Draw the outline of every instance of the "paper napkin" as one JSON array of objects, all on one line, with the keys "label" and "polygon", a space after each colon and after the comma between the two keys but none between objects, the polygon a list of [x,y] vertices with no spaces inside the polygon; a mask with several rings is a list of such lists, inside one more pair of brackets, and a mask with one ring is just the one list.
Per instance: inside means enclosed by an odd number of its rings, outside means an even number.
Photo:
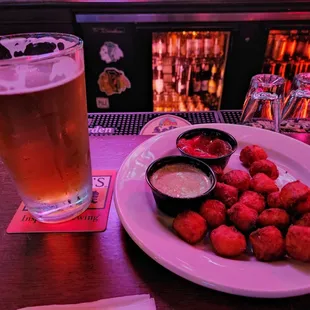
[{"label": "paper napkin", "polygon": [[92,302],[86,303],[75,304],[61,305],[55,305],[39,306],[29,307],[18,309],[21,310],[71,310],[75,309],[82,310],[156,310],[155,300],[147,294],[143,294],[141,295],[137,295],[120,297],[100,300]]}]

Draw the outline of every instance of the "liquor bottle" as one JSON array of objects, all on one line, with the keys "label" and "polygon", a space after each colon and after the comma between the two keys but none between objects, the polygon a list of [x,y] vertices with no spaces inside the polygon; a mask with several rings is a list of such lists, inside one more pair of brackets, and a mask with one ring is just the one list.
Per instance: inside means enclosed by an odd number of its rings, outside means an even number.
[{"label": "liquor bottle", "polygon": [[167,34],[167,55],[170,57],[174,56],[173,55],[173,43],[172,34],[173,33],[169,32]]},{"label": "liquor bottle", "polygon": [[181,56],[181,52],[182,40],[182,36],[179,32],[178,34],[175,35],[177,35],[176,42],[175,54],[177,55],[174,55],[178,58],[182,57]]},{"label": "liquor bottle", "polygon": [[153,85],[154,89],[157,94],[161,94],[163,92],[164,88],[164,80],[162,67],[161,63],[158,63],[156,67],[154,68],[153,75]]},{"label": "liquor bottle", "polygon": [[299,61],[299,60],[303,58],[304,52],[304,51],[306,44],[305,36],[301,33],[298,37],[297,46],[296,45],[295,56],[295,60]]},{"label": "liquor bottle", "polygon": [[216,93],[216,97],[220,99],[222,95],[223,87],[223,80],[221,79],[219,79]]},{"label": "liquor bottle", "polygon": [[224,80],[225,68],[223,64],[220,71],[220,79]]},{"label": "liquor bottle", "polygon": [[221,56],[225,55],[224,54],[225,46],[226,39],[226,35],[225,32],[221,32],[219,37],[219,41]]},{"label": "liquor bottle", "polygon": [[176,80],[176,89],[177,93],[181,95],[185,94],[186,90],[186,77],[184,68],[183,64],[180,64],[179,69]]},{"label": "liquor bottle", "polygon": [[307,62],[306,64],[305,60],[301,59],[303,60],[300,60],[299,64],[299,68],[298,73],[303,73],[308,71],[306,71],[307,69]]},{"label": "liquor bottle", "polygon": [[268,36],[267,46],[266,47],[265,54],[265,58],[268,60],[272,58],[272,53],[274,46],[274,37],[275,37],[273,33],[271,31]]},{"label": "liquor bottle", "polygon": [[187,32],[183,31],[180,35],[180,56],[181,58],[185,58],[187,54]]},{"label": "liquor bottle", "polygon": [[310,59],[310,37],[308,32],[307,35],[305,37],[305,43],[306,41],[303,53],[303,59],[305,59],[305,61],[309,61]]},{"label": "liquor bottle", "polygon": [[194,44],[193,33],[194,32],[187,32],[186,37],[186,58],[190,58],[193,57]]},{"label": "liquor bottle", "polygon": [[208,93],[212,96],[216,94],[217,86],[215,79],[214,81],[214,76],[212,75],[209,81],[208,86]]},{"label": "liquor bottle", "polygon": [[276,35],[275,37],[275,41],[272,53],[272,56],[273,60],[280,61],[284,60],[283,59],[286,48],[287,41],[286,40],[285,36],[280,35]]},{"label": "liquor bottle", "polygon": [[179,57],[175,57],[173,58],[172,67],[172,86],[175,90],[176,88],[177,77],[179,73],[180,62],[180,58]]},{"label": "liquor bottle", "polygon": [[286,68],[287,64],[285,63],[281,63],[280,67],[279,68],[278,72],[277,76],[278,75],[284,78],[285,76]]},{"label": "liquor bottle", "polygon": [[189,81],[188,94],[189,96],[193,96],[195,87],[196,75],[196,65],[194,60],[193,60],[190,67],[190,76]]},{"label": "liquor bottle", "polygon": [[275,71],[276,63],[272,61],[270,63],[270,72],[268,73],[272,74],[275,74]]},{"label": "liquor bottle", "polygon": [[194,43],[194,57],[196,58],[200,58],[202,56],[203,40],[201,32],[197,32],[193,39]]},{"label": "liquor bottle", "polygon": [[290,32],[290,36],[289,36],[287,41],[286,48],[284,55],[284,60],[287,61],[291,61],[295,52],[297,43],[297,31],[295,30],[293,30]]},{"label": "liquor bottle", "polygon": [[177,54],[178,46],[178,42],[180,45],[180,40],[178,40],[178,36],[177,33],[173,32],[168,32],[167,39],[167,52],[168,56],[172,57],[177,56],[178,52]]},{"label": "liquor bottle", "polygon": [[195,94],[199,94],[201,90],[201,69],[199,64],[196,64],[195,67],[195,79],[193,85],[193,93]]},{"label": "liquor bottle", "polygon": [[211,77],[211,72],[209,63],[204,63],[202,64],[201,81],[201,91],[202,95],[206,94],[208,91],[209,81]]},{"label": "liquor bottle", "polygon": [[219,38],[218,36],[216,37],[215,38],[213,52],[213,54],[215,58],[215,59],[219,59],[221,56],[221,48]]},{"label": "liquor bottle", "polygon": [[207,62],[211,61],[213,57],[214,43],[213,38],[210,32],[208,31],[206,34],[204,41],[204,57],[206,58]]},{"label": "liquor bottle", "polygon": [[165,34],[161,34],[163,33],[159,34],[158,43],[157,42],[158,55],[161,59],[164,54],[165,56],[166,51],[166,38]]},{"label": "liquor bottle", "polygon": [[214,80],[218,80],[219,76],[218,77],[219,73],[216,65],[216,63],[213,63],[211,70],[211,75],[213,76]]}]

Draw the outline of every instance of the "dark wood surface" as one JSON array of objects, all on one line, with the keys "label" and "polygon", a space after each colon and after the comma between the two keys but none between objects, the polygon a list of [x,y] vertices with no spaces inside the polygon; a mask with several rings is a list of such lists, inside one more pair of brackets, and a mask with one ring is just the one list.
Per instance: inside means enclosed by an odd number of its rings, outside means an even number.
[{"label": "dark wood surface", "polygon": [[[6,229],[19,204],[20,200],[2,164],[0,164],[0,310],[14,310],[20,307],[57,303],[59,304],[76,303],[127,295],[147,293],[155,298],[157,309],[204,309],[233,310],[237,309],[256,310],[305,310],[310,308],[310,295],[286,299],[257,299],[234,296],[201,287],[181,278],[162,267],[141,251],[130,238],[124,230],[119,220],[113,202],[111,209],[107,230],[102,233],[12,234],[6,234]],[[94,169],[118,169],[125,158],[135,147],[147,138],[142,136],[116,136],[114,137],[91,137],[92,160]]]}]

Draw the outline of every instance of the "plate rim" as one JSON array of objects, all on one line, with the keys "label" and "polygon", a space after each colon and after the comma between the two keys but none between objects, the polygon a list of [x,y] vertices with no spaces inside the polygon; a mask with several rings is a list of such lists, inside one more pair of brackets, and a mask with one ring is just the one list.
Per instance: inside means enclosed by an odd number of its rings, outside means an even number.
[{"label": "plate rim", "polygon": [[[126,157],[123,162],[118,171],[115,183],[115,187],[113,195],[116,210],[122,225],[131,238],[141,250],[145,253],[152,259],[165,268],[177,275],[189,281],[210,289],[235,295],[256,298],[269,298],[273,299],[280,298],[286,298],[308,294],[310,293],[310,281],[309,283],[309,287],[303,288],[297,288],[289,290],[290,291],[284,289],[275,291],[253,290],[241,288],[237,288],[209,281],[204,281],[203,285],[202,282],[197,276],[188,274],[183,272],[172,264],[166,259],[162,257],[158,257],[155,253],[142,243],[128,225],[122,214],[117,195],[117,185],[119,182],[120,174],[119,172],[123,169],[127,162],[136,151],[137,148],[142,147],[161,136],[171,134],[172,131],[184,131],[201,127],[208,127],[213,126],[219,129],[223,126],[227,128],[230,127],[251,128],[256,131],[266,132],[267,130],[253,127],[247,127],[243,125],[220,123],[208,123],[206,124],[199,124],[186,126],[177,128],[170,131],[161,133],[154,136],[150,136],[150,138],[144,141],[133,149]],[[279,133],[271,131],[268,131],[270,135],[280,136],[284,136],[297,144],[310,147],[310,146],[292,137]],[[225,129],[221,128],[225,131]]]}]

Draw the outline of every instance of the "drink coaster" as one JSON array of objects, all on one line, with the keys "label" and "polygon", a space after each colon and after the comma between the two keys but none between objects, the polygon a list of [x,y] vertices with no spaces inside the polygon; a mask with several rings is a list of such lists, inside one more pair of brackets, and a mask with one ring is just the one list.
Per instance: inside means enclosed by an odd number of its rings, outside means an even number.
[{"label": "drink coaster", "polygon": [[150,121],[144,125],[139,134],[142,135],[153,135],[177,128],[191,125],[191,123],[185,119],[184,118],[169,114],[165,114],[155,118]]},{"label": "drink coaster", "polygon": [[74,219],[66,222],[54,224],[40,223],[31,216],[23,202],[20,205],[7,229],[7,233],[38,233],[71,232],[94,232],[105,231],[107,224],[116,174],[116,171],[108,171],[105,170],[101,171],[93,171],[93,194],[92,201],[88,209]]}]

